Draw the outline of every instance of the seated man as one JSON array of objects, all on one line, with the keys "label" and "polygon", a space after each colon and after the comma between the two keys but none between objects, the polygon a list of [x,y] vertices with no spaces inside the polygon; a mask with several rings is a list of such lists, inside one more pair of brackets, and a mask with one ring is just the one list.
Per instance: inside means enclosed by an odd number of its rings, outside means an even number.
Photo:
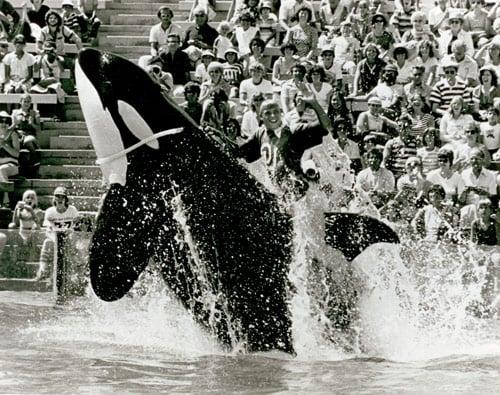
[{"label": "seated man", "polygon": [[161,61],[162,65],[162,71],[170,73],[172,76],[174,85],[177,86],[174,89],[174,95],[179,88],[187,83],[190,79],[191,64],[188,55],[180,49],[181,40],[179,34],[175,33],[170,33],[167,39],[167,45],[166,47],[167,51],[161,51],[158,57]]},{"label": "seated man", "polygon": [[264,78],[265,66],[259,63],[253,63],[249,69],[251,78],[246,79],[241,82],[239,91],[240,93],[240,104],[246,108],[250,108],[251,101],[253,96],[257,93],[262,93],[268,99],[272,98],[273,92],[273,88],[272,83],[268,80]]},{"label": "seated man", "polygon": [[14,40],[15,50],[9,53],[4,57],[3,62],[5,65],[5,82],[4,93],[27,93],[30,91],[33,81],[33,67],[35,60],[34,56],[26,52],[25,51],[25,47],[26,41],[23,35],[17,35]]},{"label": "seated man", "polygon": [[461,172],[461,176],[463,183],[459,192],[460,196],[459,201],[467,204],[466,199],[470,191],[473,191],[485,197],[490,198],[494,205],[496,206],[497,198],[497,186],[495,173],[489,170],[484,167],[484,152],[478,148],[473,148],[470,153],[470,167]]},{"label": "seated man", "polygon": [[391,171],[381,167],[383,156],[382,152],[376,148],[372,148],[367,154],[367,161],[369,167],[359,172],[355,183],[356,187],[368,194],[373,204],[377,207],[381,207],[388,202],[390,198],[394,195],[395,189],[395,180]]},{"label": "seated man", "polygon": [[[467,48],[465,43],[461,40],[455,40],[451,46],[453,52],[449,55],[447,55],[441,60],[442,64],[445,64],[451,60],[452,62],[456,62],[458,66],[457,75],[458,77],[466,82],[468,86],[473,87],[478,84],[479,75],[478,66],[475,60],[471,56],[467,55],[466,50]],[[442,75],[445,73],[441,72],[439,73]]]},{"label": "seated man", "polygon": [[162,6],[158,9],[157,16],[161,22],[151,28],[149,36],[149,41],[151,48],[151,56],[157,56],[162,48],[168,50],[169,37],[174,34],[179,38],[179,48],[180,46],[180,39],[182,32],[182,30],[180,26],[172,22],[174,15],[173,11],[168,6]]},{"label": "seated man", "polygon": [[193,12],[195,16],[195,24],[191,26],[186,30],[183,45],[183,49],[193,46],[203,50],[212,50],[214,42],[218,35],[218,32],[208,24],[208,17],[204,8],[202,7],[197,7]]}]

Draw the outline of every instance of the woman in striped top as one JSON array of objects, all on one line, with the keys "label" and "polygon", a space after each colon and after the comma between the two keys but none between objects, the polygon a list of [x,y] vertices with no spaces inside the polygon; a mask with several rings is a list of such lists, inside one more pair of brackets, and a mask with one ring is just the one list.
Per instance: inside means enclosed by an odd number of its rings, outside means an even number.
[{"label": "woman in striped top", "polygon": [[433,127],[429,127],[431,128],[426,129],[423,135],[423,146],[417,150],[417,156],[421,159],[422,165],[422,171],[425,176],[431,171],[439,168],[438,152],[439,150],[439,131]]},{"label": "woman in striped top", "polygon": [[435,124],[434,117],[430,114],[426,105],[423,98],[418,93],[414,93],[413,95],[408,98],[409,104],[408,111],[412,121],[411,128],[411,134],[416,140],[418,148],[423,145],[423,136],[425,131],[430,128],[434,128]]}]

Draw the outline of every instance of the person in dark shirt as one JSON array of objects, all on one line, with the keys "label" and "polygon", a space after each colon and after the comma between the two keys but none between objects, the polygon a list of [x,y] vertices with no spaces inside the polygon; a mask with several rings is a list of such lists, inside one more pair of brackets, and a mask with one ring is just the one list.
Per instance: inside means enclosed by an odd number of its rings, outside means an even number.
[{"label": "person in dark shirt", "polygon": [[199,102],[200,90],[200,85],[195,82],[188,82],[184,88],[184,94],[186,102],[182,104],[182,108],[198,125],[201,119],[202,113],[202,106]]},{"label": "person in dark shirt", "polygon": [[202,7],[197,7],[194,11],[195,20],[195,24],[189,27],[186,31],[183,46],[184,49],[190,46],[194,46],[201,49],[212,49],[214,42],[218,35],[218,32],[212,27],[208,24],[208,17],[205,11]]},{"label": "person in dark shirt", "polygon": [[43,4],[45,0],[31,0],[31,4],[32,8],[28,10],[27,14],[29,22],[37,25],[41,28],[46,25],[45,16],[50,9],[47,5]]},{"label": "person in dark shirt", "polygon": [[497,245],[497,241],[495,217],[492,213],[492,203],[490,199],[484,198],[479,201],[477,205],[477,219],[473,221],[471,236],[473,242],[482,245]]},{"label": "person in dark shirt", "polygon": [[308,188],[308,183],[301,167],[301,159],[305,150],[322,143],[323,137],[327,135],[332,129],[329,119],[317,101],[312,96],[302,98],[306,105],[316,113],[319,121],[304,123],[297,123],[290,127],[283,123],[279,104],[272,100],[267,100],[262,103],[259,116],[262,122],[262,126],[242,144],[237,148],[237,155],[243,158],[248,162],[254,162],[262,158],[269,172],[271,178],[284,193],[289,193],[301,196]]},{"label": "person in dark shirt", "polygon": [[[162,70],[171,74],[173,78],[174,85],[185,85],[190,79],[191,64],[188,55],[180,49],[180,36],[176,33],[170,33],[167,38],[167,45],[168,51],[164,52],[161,50],[159,56],[163,66]],[[156,59],[152,58],[151,63]]]}]

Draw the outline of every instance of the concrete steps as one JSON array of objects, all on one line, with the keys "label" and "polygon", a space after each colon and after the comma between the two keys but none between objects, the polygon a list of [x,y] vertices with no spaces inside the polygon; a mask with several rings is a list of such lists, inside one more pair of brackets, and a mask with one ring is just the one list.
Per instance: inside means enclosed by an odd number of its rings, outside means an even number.
[{"label": "concrete steps", "polygon": [[96,165],[48,165],[46,166],[41,166],[39,172],[40,178],[51,179],[101,179],[101,173],[100,168]]},{"label": "concrete steps", "polygon": [[96,156],[95,151],[90,149],[88,150],[84,149],[80,150],[76,149],[75,150],[69,149],[42,149],[38,151],[41,153],[41,166],[52,165],[62,165],[66,164],[75,165],[95,165],[96,160]]},{"label": "concrete steps", "polygon": [[59,136],[50,138],[50,149],[76,150],[88,150],[93,149],[93,145],[89,136],[74,136],[63,135]]},{"label": "concrete steps", "polygon": [[48,280],[44,280],[36,281],[32,279],[1,278],[0,279],[0,290],[2,291],[6,290],[10,291],[14,291],[41,292],[50,292],[52,289]]},{"label": "concrete steps", "polygon": [[63,186],[67,188],[69,194],[74,196],[78,195],[82,196],[93,195],[99,196],[99,189],[101,184],[100,180],[92,179],[26,179],[22,181],[16,182],[16,187],[23,190],[28,189],[35,189],[39,195],[51,195],[56,187]]},{"label": "concrete steps", "polygon": [[145,35],[107,35],[100,38],[100,47],[123,46],[140,46],[149,47],[149,37]]}]

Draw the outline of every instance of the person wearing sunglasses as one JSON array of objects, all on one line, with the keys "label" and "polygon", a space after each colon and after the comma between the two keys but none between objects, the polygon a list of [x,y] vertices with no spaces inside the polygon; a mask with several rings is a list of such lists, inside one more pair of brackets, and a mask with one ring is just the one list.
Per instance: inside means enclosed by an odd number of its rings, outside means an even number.
[{"label": "person wearing sunglasses", "polygon": [[450,106],[452,99],[456,97],[461,97],[464,103],[469,107],[472,103],[471,96],[465,81],[457,77],[458,64],[450,58],[441,64],[445,78],[440,79],[433,87],[429,98],[432,108],[432,112],[436,115],[434,116],[442,117],[446,114]]},{"label": "person wearing sunglasses", "polygon": [[462,13],[456,10],[454,10],[449,12],[449,17],[448,22],[450,29],[443,31],[438,40],[439,49],[439,53],[441,57],[445,56],[452,53],[452,45],[454,41],[461,40],[466,44],[466,54],[472,57],[474,54],[474,47],[471,34],[463,29],[464,17]]}]

